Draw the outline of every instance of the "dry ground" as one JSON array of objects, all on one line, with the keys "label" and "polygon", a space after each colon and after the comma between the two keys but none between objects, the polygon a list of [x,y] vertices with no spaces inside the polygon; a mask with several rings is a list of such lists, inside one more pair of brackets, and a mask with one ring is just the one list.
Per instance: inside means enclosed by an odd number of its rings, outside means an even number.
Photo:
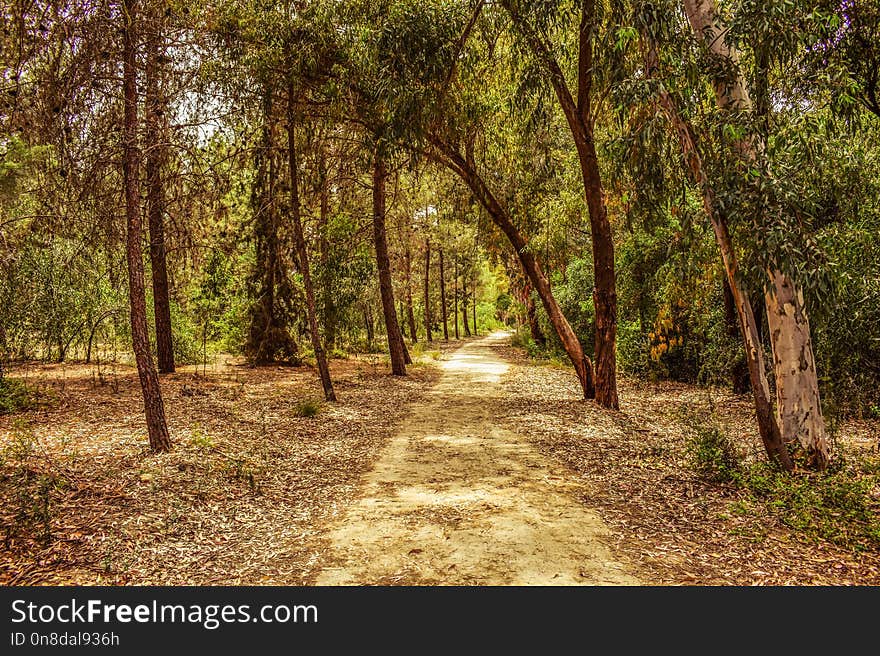
[{"label": "dry ground", "polygon": [[[137,377],[131,368],[118,365],[98,380],[96,367],[65,365],[29,367],[28,380],[47,385],[57,399],[53,408],[0,417],[0,438],[5,454],[0,482],[2,529],[0,548],[0,584],[309,584],[324,543],[323,525],[352,502],[362,475],[370,469],[392,428],[438,377],[436,368],[426,364],[414,367],[406,379],[387,376],[387,364],[377,355],[330,362],[340,403],[323,405],[315,418],[297,417],[299,402],[322,397],[315,370],[307,367],[245,367],[232,362],[208,368],[206,381],[190,367],[162,379],[168,422],[175,445],[171,454],[149,455]],[[48,476],[50,544],[42,546],[40,476]],[[21,498],[22,476],[28,480],[29,498]],[[29,456],[19,454],[23,442],[31,447]]]},{"label": "dry ground", "polygon": [[[137,379],[131,369],[117,364],[115,371],[80,365],[41,365],[13,371],[51,389],[55,402],[47,408],[0,417],[0,584],[175,584],[454,583],[601,582],[612,566],[606,582],[656,584],[880,584],[880,553],[855,553],[798,535],[773,517],[738,512],[742,492],[731,485],[705,483],[688,465],[685,448],[688,426],[682,408],[715,406],[716,415],[744,452],[760,453],[748,399],[688,385],[621,380],[622,411],[608,413],[580,400],[572,371],[529,360],[520,350],[496,342],[485,345],[504,366],[471,380],[474,393],[428,357],[404,379],[389,377],[387,363],[371,355],[331,362],[341,403],[323,406],[315,418],[297,417],[299,402],[321,395],[314,369],[277,367],[251,369],[231,362],[208,368],[206,380],[191,368],[162,379],[175,451],[157,456],[148,454]],[[841,429],[840,448],[867,451],[876,443],[878,423],[849,423]],[[554,578],[543,560],[525,552],[536,543],[565,566],[583,556],[594,565]],[[398,560],[359,558],[380,548],[382,531],[393,531]],[[507,542],[522,547],[505,561],[494,518],[507,516]],[[455,472],[464,464],[490,474],[468,480]],[[442,366],[455,366],[451,351],[464,343],[445,345]],[[516,507],[535,510],[524,522],[507,512]],[[492,561],[496,577],[480,576],[480,563]],[[481,512],[474,501],[477,487],[485,492]],[[416,481],[408,462],[417,464],[425,478]],[[445,552],[443,544],[456,535],[462,539]],[[371,525],[376,540],[356,529]],[[407,508],[386,503],[407,498]],[[559,505],[558,522],[547,512]]]},{"label": "dry ground", "polygon": [[[620,379],[621,412],[607,411],[577,400],[579,387],[570,370],[530,360],[522,350],[498,344],[497,353],[517,365],[505,378],[507,404],[500,418],[506,425],[528,435],[539,451],[563,463],[588,486],[583,502],[596,510],[612,529],[618,554],[634,563],[643,579],[661,584],[738,585],[880,585],[880,551],[854,553],[825,541],[811,539],[783,525],[774,514],[743,511],[744,491],[732,485],[706,482],[693,471],[686,449],[690,426],[686,409],[707,412],[709,408],[745,458],[764,458],[749,397],[680,383],[648,383],[625,378]],[[880,421],[850,421],[841,426],[837,447],[840,452],[867,454],[875,460]],[[880,499],[880,490],[874,490],[875,500]]]},{"label": "dry ground", "polygon": [[639,582],[612,553],[607,544],[608,527],[581,499],[585,493],[580,481],[556,461],[536,450],[522,434],[505,427],[498,419],[507,394],[500,382],[511,366],[494,352],[493,346],[506,342],[509,334],[499,332],[459,348],[442,361],[442,378],[399,426],[373,470],[366,476],[363,494],[331,531],[331,544],[316,582],[324,585],[393,584],[416,585],[635,585]]}]

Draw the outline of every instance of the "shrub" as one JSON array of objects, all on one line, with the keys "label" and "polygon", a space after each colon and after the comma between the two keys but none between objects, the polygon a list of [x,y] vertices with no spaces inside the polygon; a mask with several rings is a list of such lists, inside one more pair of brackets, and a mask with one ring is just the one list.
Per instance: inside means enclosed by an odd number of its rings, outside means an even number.
[{"label": "shrub", "polygon": [[12,413],[30,409],[38,405],[39,398],[39,393],[21,380],[5,377],[0,377],[0,415]]},{"label": "shrub", "polygon": [[876,473],[860,472],[844,463],[824,473],[804,473],[792,474],[776,470],[766,463],[759,463],[737,473],[736,482],[749,494],[752,501],[757,502],[785,525],[808,537],[824,539],[840,546],[856,550],[875,549],[880,545],[880,504],[871,494],[880,480]]},{"label": "shrub", "polygon": [[734,480],[740,469],[740,459],[735,446],[731,439],[720,426],[692,413],[687,413],[691,424],[692,434],[687,443],[686,449],[692,466],[703,478],[713,482],[728,482]]},{"label": "shrub", "polygon": [[319,412],[321,408],[321,402],[316,399],[303,399],[296,404],[294,410],[294,415],[298,417],[310,418],[316,416]]}]

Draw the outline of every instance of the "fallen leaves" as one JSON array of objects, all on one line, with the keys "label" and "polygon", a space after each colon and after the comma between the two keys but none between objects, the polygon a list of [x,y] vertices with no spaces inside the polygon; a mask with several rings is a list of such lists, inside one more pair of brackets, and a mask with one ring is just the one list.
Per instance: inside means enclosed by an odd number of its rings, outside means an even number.
[{"label": "fallen leaves", "polygon": [[[174,450],[167,454],[151,455],[146,448],[140,392],[134,370],[118,366],[118,394],[109,386],[96,385],[90,367],[79,365],[37,367],[31,374],[45,385],[60,389],[58,407],[0,419],[0,445],[5,447],[19,439],[30,441],[33,450],[22,463],[7,458],[0,465],[0,517],[6,544],[0,553],[0,585],[116,584],[167,585],[230,584],[308,585],[324,545],[324,526],[356,496],[361,475],[368,470],[408,405],[426,391],[439,373],[431,366],[414,367],[406,378],[393,377],[369,358],[353,358],[330,362],[341,402],[323,405],[315,418],[296,417],[296,403],[321,395],[316,373],[310,368],[247,368],[232,362],[209,371],[207,380],[189,370],[161,378]],[[45,545],[39,542],[28,499],[21,500],[18,479],[23,467],[34,470],[27,476],[50,476],[58,483],[51,489],[48,513],[51,541]],[[15,420],[27,421],[24,429]]]},{"label": "fallen leaves", "polygon": [[[757,518],[753,512],[737,512],[738,491],[731,485],[705,483],[688,467],[685,449],[688,427],[680,410],[687,407],[714,407],[715,415],[748,458],[764,457],[748,398],[732,396],[724,391],[671,382],[651,383],[620,378],[621,412],[602,410],[592,403],[580,401],[576,378],[570,370],[546,366],[526,357],[519,348],[497,347],[502,356],[515,364],[504,380],[507,393],[498,421],[528,437],[544,453],[553,456],[577,474],[589,492],[582,501],[596,510],[613,529],[612,545],[639,568],[643,580],[660,584],[707,585],[845,585],[880,584],[880,553],[869,551],[854,553],[824,542],[816,543],[804,539],[768,513]],[[877,432],[876,423],[851,422],[842,427],[838,440],[852,448],[871,448]]]}]

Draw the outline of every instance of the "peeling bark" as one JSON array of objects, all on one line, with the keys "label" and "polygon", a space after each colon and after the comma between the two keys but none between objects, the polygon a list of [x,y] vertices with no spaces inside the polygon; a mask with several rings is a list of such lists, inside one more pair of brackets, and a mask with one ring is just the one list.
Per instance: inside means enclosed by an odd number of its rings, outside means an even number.
[{"label": "peeling bark", "polygon": [[[770,284],[766,294],[766,306],[777,388],[777,414],[782,438],[786,444],[799,443],[806,452],[808,461],[821,470],[827,465],[830,455],[819,398],[818,382],[807,315],[802,293],[791,279],[777,267],[770,267],[767,272]],[[701,36],[710,52],[734,70],[738,70],[738,52],[725,41],[726,30],[719,18],[714,0],[683,0],[686,15],[695,34]],[[732,80],[717,73],[714,77],[715,94],[718,106],[725,111],[749,111],[753,107],[741,72]],[[748,137],[736,143],[735,147],[742,161],[748,163],[756,162],[764,150],[762,143]]]}]

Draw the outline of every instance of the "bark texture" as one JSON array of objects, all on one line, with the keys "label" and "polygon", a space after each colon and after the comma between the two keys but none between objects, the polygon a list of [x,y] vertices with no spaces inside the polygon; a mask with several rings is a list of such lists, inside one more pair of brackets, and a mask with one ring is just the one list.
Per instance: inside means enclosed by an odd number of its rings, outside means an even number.
[{"label": "bark texture", "polygon": [[138,0],[123,0],[123,90],[124,106],[123,129],[123,177],[127,231],[126,250],[128,270],[130,313],[133,349],[143,396],[150,446],[154,452],[168,451],[172,446],[167,427],[158,376],[152,359],[147,324],[143,260],[141,254],[141,240],[142,222],[140,209],[138,127],[137,59],[136,55],[139,12]]},{"label": "bark texture", "polygon": [[145,75],[146,144],[145,169],[147,189],[146,194],[156,340],[158,372],[171,374],[175,369],[166,251],[164,217],[166,208],[163,174],[163,167],[167,159],[167,133],[166,104],[161,74],[162,34],[155,28],[146,40],[147,53]]},{"label": "bark texture", "polygon": [[[658,96],[659,104],[676,132],[691,179],[701,191],[704,208],[709,218],[721,255],[735,310],[738,318],[751,385],[760,435],[769,459],[784,469],[792,470],[793,463],[782,436],[779,425],[773,411],[770,389],[766,373],[765,360],[759,329],[747,291],[739,278],[737,257],[725,218],[719,210],[712,187],[705,171],[695,135],[689,124],[683,119],[669,93],[661,85]],[[646,67],[648,76],[653,78],[656,65],[656,56],[651,46],[646,57]]]},{"label": "bark texture", "polygon": [[[808,461],[821,470],[827,465],[830,454],[819,398],[818,381],[807,314],[802,293],[791,278],[775,266],[767,270],[769,284],[765,299],[777,390],[777,415],[782,438],[786,444],[799,443],[806,453]],[[751,111],[752,104],[743,76],[739,69],[739,56],[736,50],[726,42],[726,29],[719,17],[714,0],[683,0],[683,5],[693,32],[703,40],[708,50],[723,65],[711,67],[717,104],[723,111]],[[753,138],[745,138],[735,144],[740,160],[749,164],[758,161],[765,146]],[[732,77],[723,73],[731,70],[737,73]]]},{"label": "bark texture", "polygon": [[373,211],[373,225],[374,243],[382,304],[393,375],[406,375],[406,366],[407,352],[396,314],[386,234],[385,214],[386,196],[385,192],[387,173],[385,163],[379,154],[375,154],[373,166],[372,177]]}]

